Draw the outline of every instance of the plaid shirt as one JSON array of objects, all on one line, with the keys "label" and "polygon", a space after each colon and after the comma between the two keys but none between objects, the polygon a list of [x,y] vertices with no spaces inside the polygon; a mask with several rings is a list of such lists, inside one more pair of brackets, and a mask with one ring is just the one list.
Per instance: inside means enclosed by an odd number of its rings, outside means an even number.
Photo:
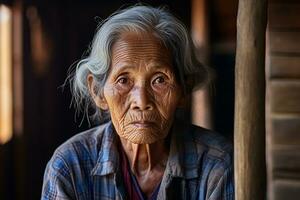
[{"label": "plaid shirt", "polygon": [[[114,130],[112,123],[110,122],[76,135],[58,148],[49,162],[45,170],[43,186],[41,199],[46,200],[60,199],[97,200],[127,199],[122,178],[121,169],[119,165],[119,156],[117,148],[118,137]],[[232,147],[219,135],[205,129],[190,125],[184,125],[179,122],[174,122],[174,127],[172,128],[170,149],[168,161],[158,194],[157,199],[162,200],[166,199],[211,200],[234,200],[234,195],[233,173],[232,158]]]}]

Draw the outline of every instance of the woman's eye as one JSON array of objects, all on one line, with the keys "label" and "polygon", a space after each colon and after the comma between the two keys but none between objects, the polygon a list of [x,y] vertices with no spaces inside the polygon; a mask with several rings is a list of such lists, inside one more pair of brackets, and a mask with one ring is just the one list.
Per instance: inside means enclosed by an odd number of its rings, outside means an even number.
[{"label": "woman's eye", "polygon": [[124,77],[122,77],[118,79],[117,82],[117,83],[122,84],[127,84],[129,80],[127,79],[129,78]]},{"label": "woman's eye", "polygon": [[162,76],[158,76],[160,77],[155,78],[153,82],[155,84],[161,84],[165,83],[165,78]]},{"label": "woman's eye", "polygon": [[121,91],[126,91],[130,88],[132,87],[132,81],[131,77],[122,75],[123,76],[119,76],[116,81],[115,84],[116,89],[120,90]]}]

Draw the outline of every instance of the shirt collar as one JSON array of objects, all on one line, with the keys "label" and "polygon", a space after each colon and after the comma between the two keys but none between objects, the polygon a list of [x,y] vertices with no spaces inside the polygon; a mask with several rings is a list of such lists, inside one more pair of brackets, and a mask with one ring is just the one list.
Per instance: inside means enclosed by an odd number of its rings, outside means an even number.
[{"label": "shirt collar", "polygon": [[172,131],[170,150],[166,171],[170,176],[174,177],[178,177],[186,179],[190,179],[195,178],[199,176],[199,168],[200,158],[196,143],[193,138],[193,132],[189,130],[189,126],[182,122],[175,119],[173,124]]},{"label": "shirt collar", "polygon": [[116,173],[118,169],[119,163],[119,156],[117,144],[118,142],[118,137],[111,122],[109,122],[106,127],[103,134],[101,141],[100,147],[96,164],[91,173],[93,175],[97,175],[102,176],[114,173]]},{"label": "shirt collar", "polygon": [[[187,179],[195,178],[199,176],[199,158],[197,148],[192,136],[185,124],[176,120],[174,120],[171,134],[170,152],[166,168],[166,173],[173,177],[179,177]],[[119,140],[117,135],[111,122],[110,121],[107,127],[105,128],[96,165],[95,166],[92,171],[92,175],[97,175],[102,176],[118,172],[119,166],[119,156],[118,149],[117,145]]]}]

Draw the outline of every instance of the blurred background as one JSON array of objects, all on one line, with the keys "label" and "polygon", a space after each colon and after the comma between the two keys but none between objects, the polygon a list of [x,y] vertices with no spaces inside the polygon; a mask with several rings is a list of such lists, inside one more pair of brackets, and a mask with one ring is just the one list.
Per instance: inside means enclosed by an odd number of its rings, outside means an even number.
[{"label": "blurred background", "polygon": [[[94,0],[0,0],[0,199],[19,200],[40,198],[44,169],[48,161],[57,147],[78,132],[89,128],[87,120],[82,120],[82,115],[76,117],[74,108],[70,107],[71,95],[68,86],[63,90],[62,85],[66,78],[69,67],[77,61],[85,56],[99,22],[107,17],[118,9],[133,5],[139,2],[154,6],[165,6],[186,25],[191,34],[195,44],[197,53],[202,62],[214,69],[216,75],[214,83],[210,86],[194,93],[191,102],[190,120],[196,124],[213,129],[226,136],[229,140],[233,140],[234,80],[235,50],[236,42],[236,20],[238,4],[238,0],[176,0],[130,1],[112,0],[108,1]],[[270,198],[282,199],[288,195],[300,195],[300,158],[300,139],[299,135],[300,125],[300,84],[299,80],[300,76],[300,2],[296,0],[272,0],[269,4],[269,26],[267,32],[267,79],[270,96],[267,102],[269,116],[267,120],[268,130],[268,147],[267,151],[269,179]]]}]

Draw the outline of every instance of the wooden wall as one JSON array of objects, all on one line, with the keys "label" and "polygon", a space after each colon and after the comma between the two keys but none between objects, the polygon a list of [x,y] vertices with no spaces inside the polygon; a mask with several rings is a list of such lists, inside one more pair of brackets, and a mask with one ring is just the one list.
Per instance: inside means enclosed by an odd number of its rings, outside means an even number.
[{"label": "wooden wall", "polygon": [[284,199],[297,199],[300,195],[300,1],[294,0],[271,0],[269,3],[269,22],[267,35],[268,39],[267,44],[267,87],[268,91],[267,96],[267,137],[269,193],[269,199],[279,200]]}]

